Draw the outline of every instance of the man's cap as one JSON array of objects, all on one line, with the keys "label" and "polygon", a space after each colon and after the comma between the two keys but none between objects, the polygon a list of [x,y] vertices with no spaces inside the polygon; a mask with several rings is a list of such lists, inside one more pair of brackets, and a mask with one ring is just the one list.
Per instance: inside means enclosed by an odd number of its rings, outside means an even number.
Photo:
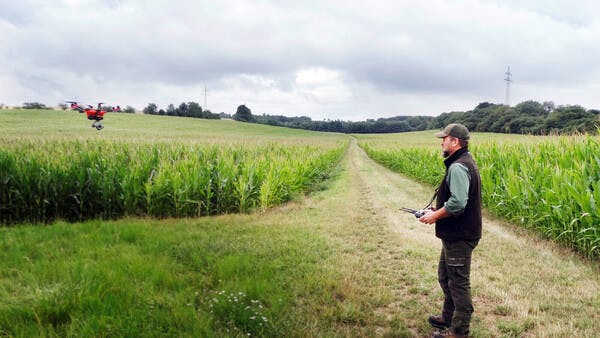
[{"label": "man's cap", "polygon": [[443,130],[435,134],[435,136],[439,138],[443,138],[447,136],[451,136],[460,139],[465,140],[469,140],[470,138],[470,134],[468,130],[464,125],[455,123],[454,123],[447,125]]}]

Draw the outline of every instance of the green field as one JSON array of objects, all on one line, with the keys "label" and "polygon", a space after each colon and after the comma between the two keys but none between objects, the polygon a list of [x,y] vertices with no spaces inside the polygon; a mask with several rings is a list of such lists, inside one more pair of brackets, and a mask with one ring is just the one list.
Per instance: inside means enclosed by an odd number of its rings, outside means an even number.
[{"label": "green field", "polygon": [[[0,110],[0,196],[12,196],[1,204],[2,217],[7,221],[0,229],[0,337],[124,336],[163,337],[355,337],[425,337],[431,332],[426,316],[439,311],[442,294],[437,284],[436,268],[440,245],[430,229],[397,209],[401,206],[419,206],[430,197],[432,189],[375,164],[362,151],[353,137],[234,122],[108,113],[104,130],[96,131],[80,113],[57,111]],[[597,261],[583,258],[514,225],[486,217],[483,240],[474,255],[473,286],[476,311],[472,327],[472,337],[593,337],[600,329],[600,268]],[[358,142],[389,150],[420,148],[415,156],[438,156],[427,170],[432,178],[442,170],[438,151],[440,142],[428,132],[397,135],[361,135]],[[472,143],[484,143],[484,139],[508,146],[530,145],[545,139],[476,133]],[[200,203],[191,183],[202,177],[201,168],[212,168],[203,188],[219,193]],[[24,216],[24,223],[8,217],[7,210]],[[51,209],[70,211],[46,218]],[[62,191],[68,192],[66,198],[48,199]],[[30,192],[37,200],[15,198]],[[74,200],[78,210],[99,211],[86,214],[72,210]],[[83,203],[100,198],[102,205]]]},{"label": "green field", "polygon": [[[59,222],[49,227],[19,227],[2,229],[3,264],[1,286],[0,335],[112,335],[141,336],[193,334],[207,335],[245,334],[278,335],[303,321],[291,319],[282,324],[283,313],[293,302],[292,295],[303,283],[301,275],[319,273],[313,261],[327,249],[319,238],[307,237],[304,230],[257,227],[249,230],[245,224],[224,224],[220,220],[208,219],[204,222],[137,220],[72,224]],[[0,174],[1,218],[5,224],[98,218],[109,219],[126,216],[185,217],[262,210],[321,188],[350,141],[347,136],[284,129],[235,122],[118,114],[108,114],[103,131],[95,131],[82,115],[68,111],[5,111],[0,111]],[[275,242],[264,241],[256,247],[255,238],[273,238]],[[300,256],[286,255],[298,249]],[[271,262],[272,253],[282,258]],[[23,258],[32,263],[22,267]]]},{"label": "green field", "polygon": [[[155,117],[111,115],[110,120],[122,129],[92,133],[81,129],[84,122],[76,113],[48,111],[37,112],[15,111],[3,116],[2,124],[7,131],[2,137],[0,152],[0,223],[13,224],[26,222],[45,223],[60,219],[75,221],[98,218],[113,219],[126,216],[189,217],[249,211],[259,208],[264,209],[290,200],[294,195],[310,190],[327,176],[342,154],[349,140],[342,136],[300,132],[282,133],[281,128],[258,127],[250,128],[243,124],[230,121],[205,121]],[[45,119],[53,114],[62,127],[53,130]],[[27,126],[32,121],[47,128],[43,133]],[[70,125],[74,131],[63,132]]]},{"label": "green field", "polygon": [[[479,166],[482,178],[482,198],[485,207],[495,214],[513,222],[535,229],[550,239],[560,242],[590,258],[600,258],[600,210],[596,204],[600,199],[600,137],[583,135],[538,137],[531,136],[482,133],[474,133],[470,148]],[[438,184],[443,177],[443,172],[435,169],[441,166],[440,148],[426,142],[428,132],[359,137],[360,143],[371,157],[390,168],[406,174],[433,186]]]},{"label": "green field", "polygon": [[340,134],[318,133],[300,130],[283,128],[275,128],[264,125],[245,125],[229,120],[206,120],[163,116],[117,113],[107,113],[103,122],[105,129],[98,131],[91,128],[91,121],[87,120],[84,114],[80,114],[74,111],[40,110],[0,110],[1,134],[2,139],[17,137],[18,138],[29,137],[48,140],[61,139],[107,140],[156,141],[216,142],[220,144],[232,142],[261,142],[267,139],[279,142],[295,142],[299,140],[306,142],[325,140],[336,141],[340,139]]}]

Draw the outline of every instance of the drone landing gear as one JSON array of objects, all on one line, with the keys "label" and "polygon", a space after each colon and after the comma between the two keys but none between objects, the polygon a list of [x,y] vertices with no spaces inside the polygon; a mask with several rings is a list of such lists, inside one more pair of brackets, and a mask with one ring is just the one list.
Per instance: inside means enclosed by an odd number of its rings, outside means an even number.
[{"label": "drone landing gear", "polygon": [[97,128],[95,129],[100,130],[104,128],[103,124],[100,121],[96,121],[92,123],[92,128]]}]

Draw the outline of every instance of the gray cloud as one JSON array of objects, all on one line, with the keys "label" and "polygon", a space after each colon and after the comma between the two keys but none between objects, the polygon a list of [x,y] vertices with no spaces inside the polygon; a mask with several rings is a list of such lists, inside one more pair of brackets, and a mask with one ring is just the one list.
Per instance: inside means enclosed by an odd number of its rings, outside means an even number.
[{"label": "gray cloud", "polygon": [[529,99],[552,100],[559,104],[579,104],[598,109],[590,94],[598,89],[600,32],[599,5],[588,1],[551,1],[540,6],[534,1],[435,0],[426,2],[384,1],[366,4],[356,1],[257,1],[85,1],[65,0],[51,3],[31,0],[0,5],[0,102],[17,105],[34,100],[52,105],[61,100],[76,97],[86,100],[112,99],[141,108],[150,101],[163,105],[193,100],[202,103],[201,89],[207,86],[210,92],[208,109],[232,112],[243,101],[252,106],[253,112],[311,116],[315,118],[361,119],[399,114],[438,114],[445,111],[470,109],[481,101],[502,102],[504,95],[504,73],[509,64],[513,72],[513,103]]}]

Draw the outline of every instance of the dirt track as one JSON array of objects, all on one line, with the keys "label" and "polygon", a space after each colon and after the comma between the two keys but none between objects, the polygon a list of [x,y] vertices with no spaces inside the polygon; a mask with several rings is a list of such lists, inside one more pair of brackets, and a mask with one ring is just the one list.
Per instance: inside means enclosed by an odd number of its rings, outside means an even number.
[{"label": "dirt track", "polygon": [[[475,309],[472,332],[477,336],[516,336],[521,337],[572,336],[591,337],[600,332],[600,280],[597,264],[580,259],[574,254],[515,226],[484,217],[483,238],[474,252],[472,275],[472,284]],[[375,311],[391,322],[395,317],[405,322],[416,337],[426,335],[429,329],[424,323],[427,313],[438,311],[441,293],[436,280],[436,269],[441,241],[433,235],[433,227],[419,223],[412,215],[398,211],[400,207],[422,208],[430,200],[433,189],[417,183],[374,162],[353,141],[345,159],[350,181],[361,192],[357,198],[368,214],[368,222],[379,229],[374,238],[364,238],[365,244],[375,240],[377,246],[363,251],[363,260],[368,265],[362,273],[369,278],[379,280],[372,283],[372,287],[379,285],[389,289],[392,297]]]}]

